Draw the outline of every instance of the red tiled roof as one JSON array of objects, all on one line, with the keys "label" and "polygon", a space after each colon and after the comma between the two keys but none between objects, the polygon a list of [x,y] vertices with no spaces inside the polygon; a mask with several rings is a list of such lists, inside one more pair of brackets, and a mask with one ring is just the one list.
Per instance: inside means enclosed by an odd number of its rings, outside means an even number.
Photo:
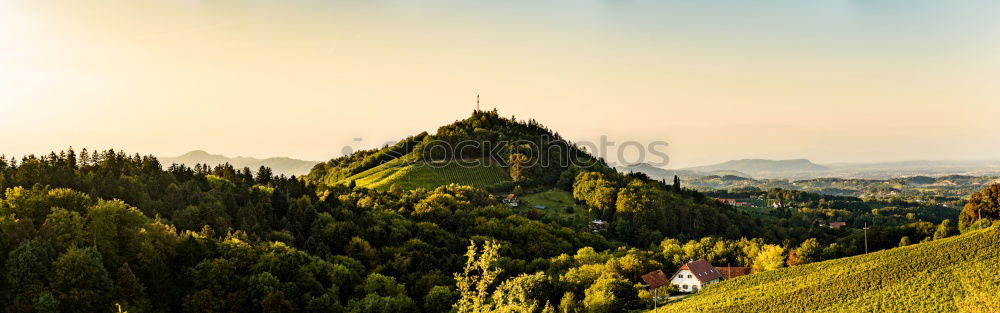
[{"label": "red tiled roof", "polygon": [[650,287],[648,288],[653,288],[653,289],[668,285],[670,281],[666,277],[662,270],[657,270],[644,275],[640,278]]},{"label": "red tiled roof", "polygon": [[752,268],[746,267],[715,267],[722,275],[726,280],[736,277],[750,274]]},{"label": "red tiled roof", "polygon": [[698,280],[702,283],[721,278],[723,278],[722,274],[714,267],[710,263],[703,259],[701,259],[696,261],[690,262],[682,266],[680,270],[687,270],[691,271]]}]

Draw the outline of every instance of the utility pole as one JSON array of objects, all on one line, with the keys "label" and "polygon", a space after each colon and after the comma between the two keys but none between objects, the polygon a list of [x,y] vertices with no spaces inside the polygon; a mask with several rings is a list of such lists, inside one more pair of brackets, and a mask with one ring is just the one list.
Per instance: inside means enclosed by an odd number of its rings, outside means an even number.
[{"label": "utility pole", "polygon": [[481,110],[480,109],[480,96],[481,95],[477,94],[477,98],[476,105],[477,103],[476,110],[477,111]]},{"label": "utility pole", "polygon": [[977,225],[976,229],[981,229],[981,208],[977,208]]},{"label": "utility pole", "polygon": [[657,294],[658,288],[653,288],[653,295],[654,311],[657,307]]},{"label": "utility pole", "polygon": [[867,233],[868,227],[866,222],[864,225],[864,240],[865,254],[869,253],[868,252],[868,246]]}]

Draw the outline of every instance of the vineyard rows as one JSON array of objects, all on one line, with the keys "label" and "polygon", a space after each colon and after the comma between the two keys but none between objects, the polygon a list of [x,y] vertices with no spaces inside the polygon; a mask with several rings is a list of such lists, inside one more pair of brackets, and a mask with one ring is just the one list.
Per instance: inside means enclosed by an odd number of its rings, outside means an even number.
[{"label": "vineyard rows", "polygon": [[1000,238],[1000,231],[994,228],[936,241],[877,252],[865,255],[799,266],[769,272],[753,274],[710,286],[698,294],[663,308],[658,312],[963,312],[997,312],[1000,308]]}]

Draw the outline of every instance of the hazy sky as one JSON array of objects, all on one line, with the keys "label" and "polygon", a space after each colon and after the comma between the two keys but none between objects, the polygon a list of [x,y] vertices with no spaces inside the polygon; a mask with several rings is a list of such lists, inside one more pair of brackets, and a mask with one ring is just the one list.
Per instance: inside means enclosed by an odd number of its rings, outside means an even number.
[{"label": "hazy sky", "polygon": [[283,156],[319,160],[340,156],[343,146],[371,147],[466,117],[474,107],[476,93],[481,94],[485,108],[497,107],[501,114],[536,119],[572,140],[594,140],[605,134],[611,141],[669,141],[670,167],[692,166],[739,158],[807,158],[820,162],[920,159],[1000,159],[1000,1],[868,1],[586,1],[421,1],[87,0],[0,0],[0,154],[42,153],[67,147],[113,148],[146,154],[177,155],[196,148],[232,156]]}]

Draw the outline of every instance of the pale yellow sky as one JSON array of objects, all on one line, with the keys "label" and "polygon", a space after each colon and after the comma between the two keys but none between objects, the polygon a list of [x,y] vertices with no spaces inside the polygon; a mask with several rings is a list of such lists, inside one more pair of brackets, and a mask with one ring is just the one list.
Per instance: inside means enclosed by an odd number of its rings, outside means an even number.
[{"label": "pale yellow sky", "polygon": [[474,107],[475,94],[482,94],[485,107],[497,107],[501,114],[538,120],[569,139],[595,141],[604,134],[614,141],[669,141],[670,167],[692,166],[739,158],[808,158],[821,162],[927,159],[1000,159],[997,120],[1000,116],[1000,23],[991,15],[999,7],[985,2],[889,1],[875,5],[859,1],[763,1],[751,6],[740,2],[640,1],[509,1],[502,4],[476,1],[118,1],[0,0],[0,154],[19,155],[73,147],[125,149],[130,152],[177,155],[196,148],[233,156],[283,156],[319,160],[339,156],[342,146],[371,147],[466,117]]}]

